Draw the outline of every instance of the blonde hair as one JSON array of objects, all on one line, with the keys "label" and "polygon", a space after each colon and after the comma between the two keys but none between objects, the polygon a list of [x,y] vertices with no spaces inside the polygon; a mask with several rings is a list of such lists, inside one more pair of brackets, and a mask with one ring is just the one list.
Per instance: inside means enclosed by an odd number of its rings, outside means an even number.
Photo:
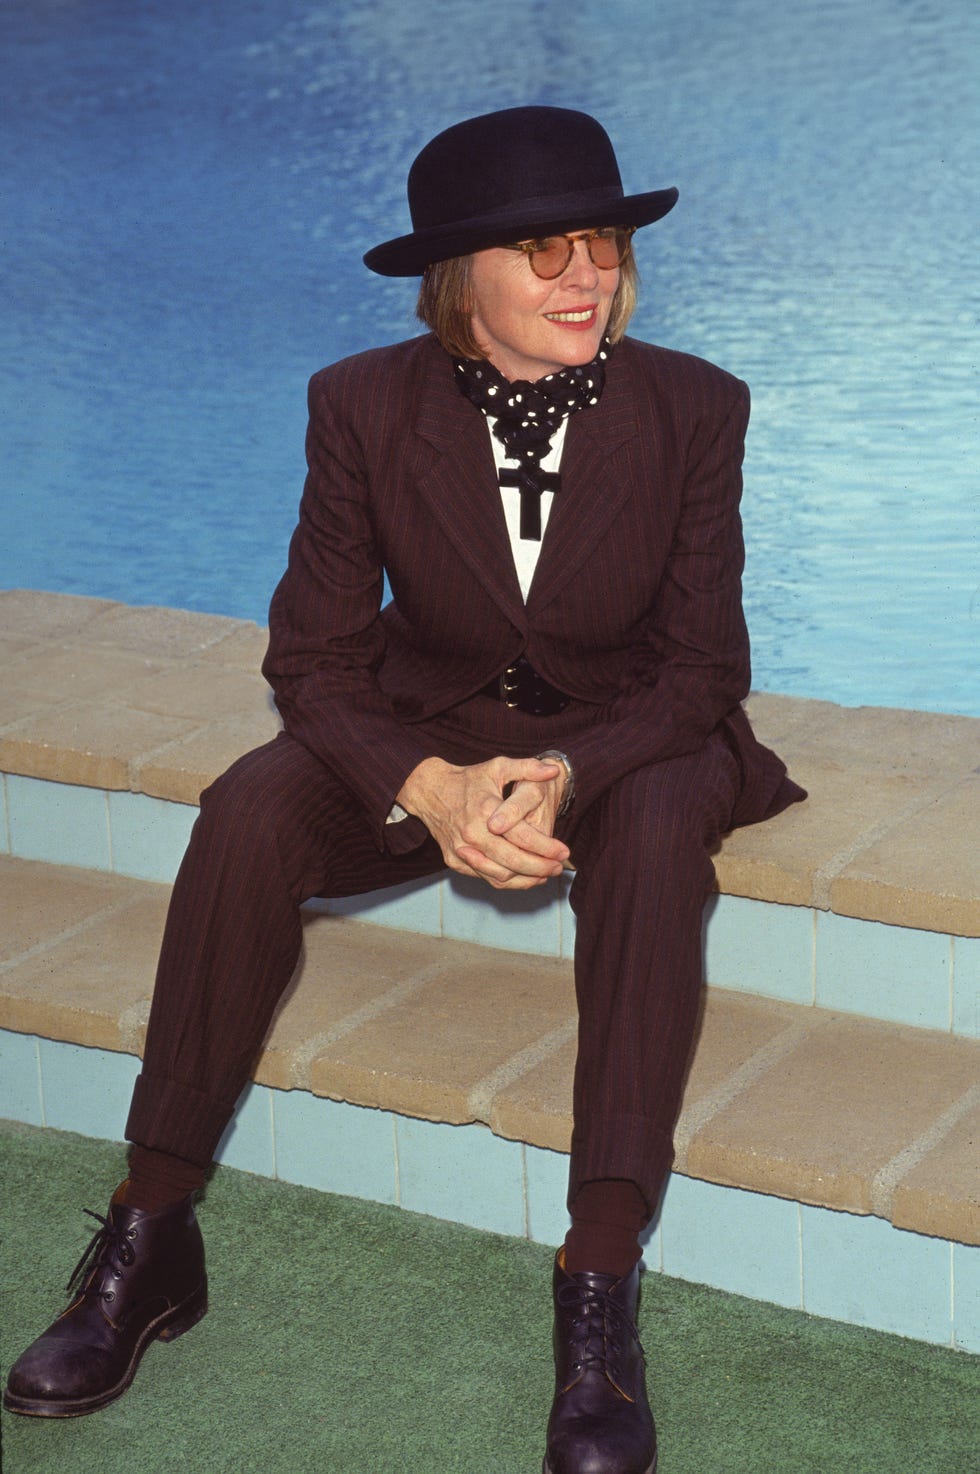
[{"label": "blonde hair", "polygon": [[[424,270],[416,306],[416,315],[437,337],[444,348],[451,354],[471,359],[480,359],[487,355],[477,342],[472,329],[472,308],[470,300],[470,256],[462,256],[431,264]],[[620,267],[619,285],[613,298],[606,334],[614,344],[622,338],[637,304],[639,275],[632,251]]]}]

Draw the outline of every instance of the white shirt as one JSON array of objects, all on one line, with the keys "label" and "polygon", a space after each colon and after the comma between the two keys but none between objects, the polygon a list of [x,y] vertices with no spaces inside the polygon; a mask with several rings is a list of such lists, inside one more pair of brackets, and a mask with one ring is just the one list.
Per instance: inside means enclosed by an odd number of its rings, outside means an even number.
[{"label": "white shirt", "polygon": [[[520,493],[517,487],[503,486],[500,490],[515,565],[522,594],[526,602],[545,534],[554,494],[548,490],[541,494],[540,507],[542,540],[521,539],[519,530],[520,518]],[[548,452],[540,461],[541,470],[558,473],[568,421],[567,415],[561,422],[552,439]],[[493,432],[496,420],[486,416],[498,477],[501,469],[518,469],[519,462],[507,459],[506,448]]]}]

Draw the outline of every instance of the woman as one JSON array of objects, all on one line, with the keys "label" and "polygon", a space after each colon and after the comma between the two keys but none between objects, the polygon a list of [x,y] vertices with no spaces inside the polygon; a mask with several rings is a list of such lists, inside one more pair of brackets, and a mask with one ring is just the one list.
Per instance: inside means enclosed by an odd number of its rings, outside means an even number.
[{"label": "woman", "polygon": [[[201,814],[173,892],[144,1059],[129,1118],[130,1176],[115,1193],[73,1304],[12,1368],[5,1403],[19,1413],[66,1416],[95,1410],[126,1390],[148,1341],[187,1331],[207,1309],[203,1251],[192,1204],[300,952],[299,905],[312,895],[354,894],[449,868],[503,890],[538,887],[573,861],[579,1037],[568,1201],[573,1225],[554,1263],[556,1393],[547,1433],[547,1474],[650,1474],[657,1450],[635,1325],[640,1241],[664,1185],[701,989],[701,911],[714,876],[709,854],[726,829],[765,818],[801,796],[777,757],[756,743],[739,704],[749,687],[748,644],[741,607],[740,463],[749,402],[744,384],[705,362],[623,338],[636,293],[631,234],[673,208],[675,189],[625,196],[609,138],[588,115],[531,106],[475,118],[443,132],[418,155],[408,178],[413,232],[369,251],[365,263],[384,275],[423,275],[418,311],[433,333],[338,363],[311,380],[307,481],[287,571],[273,598],[266,671],[285,723],[278,740],[242,758],[202,796]],[[384,570],[393,600],[380,609]]]}]

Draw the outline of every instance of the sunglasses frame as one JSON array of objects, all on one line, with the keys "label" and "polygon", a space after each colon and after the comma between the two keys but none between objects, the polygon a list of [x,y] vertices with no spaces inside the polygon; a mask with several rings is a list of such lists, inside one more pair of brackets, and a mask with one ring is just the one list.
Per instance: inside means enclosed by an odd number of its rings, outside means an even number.
[{"label": "sunglasses frame", "polygon": [[[554,280],[561,276],[571,262],[576,241],[585,240],[591,262],[600,270],[618,269],[628,258],[632,249],[632,239],[637,226],[605,226],[571,234],[552,232],[546,236],[505,246],[505,249],[524,253],[534,274],[541,280]],[[603,266],[596,262],[592,253],[593,242],[608,231],[613,231],[619,235],[626,234],[625,248],[614,266]],[[533,257],[539,253],[541,240],[565,240],[567,247],[566,259],[558,271],[546,274],[536,268]]]}]

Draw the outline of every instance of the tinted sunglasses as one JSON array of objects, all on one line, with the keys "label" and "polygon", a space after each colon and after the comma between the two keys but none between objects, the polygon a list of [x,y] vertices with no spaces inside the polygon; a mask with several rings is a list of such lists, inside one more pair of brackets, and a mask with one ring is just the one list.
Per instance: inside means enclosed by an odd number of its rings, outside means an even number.
[{"label": "tinted sunglasses", "polygon": [[610,270],[620,266],[630,254],[632,237],[636,227],[618,227],[610,226],[577,233],[573,235],[557,234],[518,243],[505,248],[525,253],[532,270],[538,277],[546,280],[558,277],[565,271],[571,261],[576,240],[584,240],[592,263],[599,269]]}]

